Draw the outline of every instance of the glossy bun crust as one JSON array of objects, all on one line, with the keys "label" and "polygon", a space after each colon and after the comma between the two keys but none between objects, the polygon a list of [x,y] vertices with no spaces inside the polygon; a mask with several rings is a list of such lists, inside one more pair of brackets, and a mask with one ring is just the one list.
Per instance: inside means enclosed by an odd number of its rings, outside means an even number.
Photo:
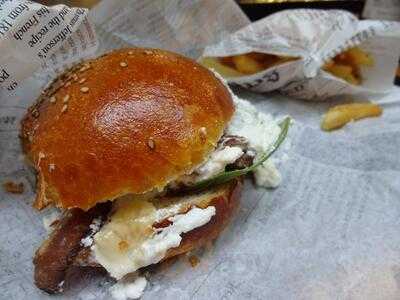
[{"label": "glossy bun crust", "polygon": [[38,172],[38,188],[35,207],[39,209],[51,203],[63,208],[77,207],[86,210],[98,203],[129,193],[143,193],[156,189],[162,189],[170,182],[199,165],[215,147],[234,111],[234,107],[229,91],[213,73],[188,58],[167,51],[135,48],[118,50],[76,66],[56,79],[29,110],[22,123],[21,136],[24,151]]}]

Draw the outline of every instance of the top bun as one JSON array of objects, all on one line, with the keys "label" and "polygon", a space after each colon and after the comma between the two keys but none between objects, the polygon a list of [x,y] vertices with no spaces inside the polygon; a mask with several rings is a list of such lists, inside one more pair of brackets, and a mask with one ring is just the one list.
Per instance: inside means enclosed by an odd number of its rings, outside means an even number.
[{"label": "top bun", "polygon": [[170,182],[200,165],[215,147],[234,111],[234,107],[229,91],[213,73],[195,62],[180,55],[162,50],[134,48],[118,50],[75,66],[56,79],[29,110],[22,122],[21,136],[24,151],[38,172],[38,189],[35,207],[40,209],[51,203],[63,208],[77,207],[86,210],[101,202],[114,199],[128,193],[142,194],[154,190],[161,190]]}]

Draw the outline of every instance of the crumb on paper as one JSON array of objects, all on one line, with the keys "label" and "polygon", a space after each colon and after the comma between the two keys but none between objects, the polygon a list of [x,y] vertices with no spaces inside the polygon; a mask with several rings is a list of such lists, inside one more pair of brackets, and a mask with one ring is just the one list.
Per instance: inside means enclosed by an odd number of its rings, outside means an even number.
[{"label": "crumb on paper", "polygon": [[43,217],[42,221],[43,223],[43,225],[47,232],[50,232],[52,228],[58,221],[60,217],[60,212],[58,211],[53,211],[48,215]]},{"label": "crumb on paper", "polygon": [[334,130],[342,127],[348,123],[357,120],[369,117],[377,117],[381,115],[383,111],[379,105],[371,103],[351,103],[349,104],[338,105],[329,109],[322,120],[321,127],[323,130],[328,131]]},{"label": "crumb on paper", "polygon": [[18,183],[11,181],[7,181],[3,183],[3,188],[6,192],[14,194],[22,194],[24,191],[24,186],[22,182]]},{"label": "crumb on paper", "polygon": [[214,249],[214,242],[212,241],[207,241],[205,245],[204,244],[204,248],[208,251],[213,251]]},{"label": "crumb on paper", "polygon": [[189,264],[190,262],[191,267],[195,268],[200,262],[200,260],[197,256],[193,255],[190,255],[188,258]]}]

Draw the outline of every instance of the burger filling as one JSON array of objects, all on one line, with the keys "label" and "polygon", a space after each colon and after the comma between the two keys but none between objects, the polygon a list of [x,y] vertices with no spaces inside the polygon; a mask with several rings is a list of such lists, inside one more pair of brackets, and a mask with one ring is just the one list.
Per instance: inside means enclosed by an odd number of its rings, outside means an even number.
[{"label": "burger filling", "polygon": [[[257,184],[269,187],[276,187],[280,181],[280,176],[271,160],[267,160],[259,166],[272,146],[282,137],[281,129],[271,117],[257,111],[251,104],[232,95],[236,108],[234,115],[215,149],[199,167],[171,183],[161,194],[154,192],[142,195],[127,195],[119,198],[112,202],[101,203],[85,213],[77,209],[67,211],[59,221],[55,223],[53,232],[37,253],[34,260],[36,281],[39,287],[49,292],[61,292],[67,264],[102,266],[115,278],[119,279],[141,268],[158,262],[167,257],[170,250],[180,246],[183,234],[208,223],[217,212],[212,201],[221,197],[227,197],[227,185],[215,185],[213,180],[234,170],[248,168],[253,172]],[[178,193],[180,188],[194,187],[205,180],[212,183],[200,192]],[[65,240],[71,241],[65,244]]]}]

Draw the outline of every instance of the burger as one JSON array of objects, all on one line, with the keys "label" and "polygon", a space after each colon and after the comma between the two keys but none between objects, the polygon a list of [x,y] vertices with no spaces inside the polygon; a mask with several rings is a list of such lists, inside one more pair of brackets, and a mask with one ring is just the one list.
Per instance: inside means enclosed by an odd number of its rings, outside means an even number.
[{"label": "burger", "polygon": [[135,271],[202,246],[216,238],[228,223],[237,208],[244,176],[253,172],[257,184],[272,187],[279,185],[280,177],[273,163],[268,159],[285,138],[289,124],[288,118],[278,124],[269,116],[257,111],[251,104],[234,96],[218,75],[187,58],[171,52],[155,49],[132,48],[117,50],[74,66],[52,82],[28,111],[21,124],[21,138],[23,150],[28,160],[37,172],[37,194],[33,206],[39,210],[53,205],[62,211],[60,218],[52,224],[50,234],[34,255],[34,279],[37,287],[49,293],[58,293],[64,291],[66,276],[71,268],[81,266],[105,269],[110,276],[118,280]]}]

